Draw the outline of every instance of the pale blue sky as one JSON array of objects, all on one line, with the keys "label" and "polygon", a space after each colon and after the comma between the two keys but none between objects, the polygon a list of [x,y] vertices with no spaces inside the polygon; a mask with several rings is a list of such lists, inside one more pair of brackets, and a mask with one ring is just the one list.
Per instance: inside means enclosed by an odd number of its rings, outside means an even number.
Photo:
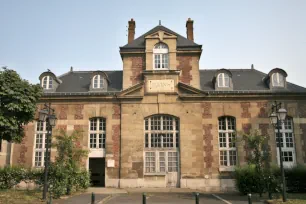
[{"label": "pale blue sky", "polygon": [[41,72],[51,69],[57,76],[69,71],[71,65],[76,70],[122,70],[122,63],[119,52],[119,47],[127,44],[127,21],[131,18],[136,19],[136,37],[153,28],[161,20],[163,25],[186,37],[185,23],[188,17],[194,19],[194,28],[195,42],[204,45],[200,63],[200,69],[237,68],[250,68],[252,62],[257,69],[266,73],[273,68],[278,67],[285,69],[288,74],[288,80],[306,87],[305,73],[306,63],[306,0],[216,0],[182,1],[176,0],[130,1],[76,0],[0,0],[0,66],[6,66],[17,71],[24,78],[32,82],[38,82],[38,77]]}]

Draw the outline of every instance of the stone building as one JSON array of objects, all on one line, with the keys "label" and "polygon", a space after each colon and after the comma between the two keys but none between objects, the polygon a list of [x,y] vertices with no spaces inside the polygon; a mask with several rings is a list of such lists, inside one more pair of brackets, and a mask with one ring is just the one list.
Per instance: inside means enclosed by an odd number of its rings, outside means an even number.
[{"label": "stone building", "polygon": [[[134,40],[136,24],[131,18],[128,29],[128,44],[119,48],[123,64],[123,71],[76,71],[72,69],[68,72],[59,76],[49,71],[43,73],[38,77],[45,92],[38,105],[38,110],[43,108],[43,104],[51,102],[58,119],[53,135],[61,128],[69,133],[75,130],[82,130],[82,138],[79,143],[90,151],[85,167],[92,170],[92,184],[110,187],[164,187],[199,188],[207,190],[228,190],[233,188],[232,172],[235,166],[245,164],[247,153],[244,143],[234,138],[242,131],[248,132],[252,129],[257,129],[263,134],[268,136],[268,144],[272,154],[271,163],[277,164],[279,155],[276,150],[276,139],[273,126],[270,124],[269,115],[272,102],[276,100],[283,103],[288,112],[288,116],[281,128],[284,161],[286,166],[306,163],[306,89],[286,81],[287,73],[282,69],[273,67],[267,75],[253,68],[245,69],[232,69],[206,70],[198,68],[202,52],[202,46],[194,42],[193,21],[189,18],[186,23],[187,37],[182,36],[160,24]],[[21,144],[13,144],[10,150],[10,164],[31,167],[43,167],[44,160],[46,129],[44,123],[32,122],[25,127],[26,135]],[[52,149],[52,158],[57,152]]]}]

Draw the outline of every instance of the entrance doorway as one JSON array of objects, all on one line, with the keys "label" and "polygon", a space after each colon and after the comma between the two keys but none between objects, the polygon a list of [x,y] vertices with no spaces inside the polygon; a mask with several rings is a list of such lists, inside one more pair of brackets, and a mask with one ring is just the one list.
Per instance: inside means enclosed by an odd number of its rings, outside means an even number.
[{"label": "entrance doorway", "polygon": [[105,158],[89,158],[89,169],[91,173],[91,184],[92,186],[101,187],[105,187]]}]

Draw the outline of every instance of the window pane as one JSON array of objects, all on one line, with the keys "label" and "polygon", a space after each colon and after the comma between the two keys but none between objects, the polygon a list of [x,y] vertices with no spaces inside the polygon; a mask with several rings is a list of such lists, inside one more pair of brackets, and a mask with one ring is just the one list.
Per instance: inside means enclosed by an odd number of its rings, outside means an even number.
[{"label": "window pane", "polygon": [[286,162],[293,162],[293,152],[291,151],[282,151],[283,161]]},{"label": "window pane", "polygon": [[168,54],[163,54],[162,57],[162,68],[168,68]]},{"label": "window pane", "polygon": [[227,166],[227,151],[220,151],[220,165],[223,166]]},{"label": "window pane", "polygon": [[229,76],[226,74],[224,74],[224,87],[229,87]]},{"label": "window pane", "polygon": [[94,88],[98,88],[98,75],[97,75],[95,76],[94,77],[94,82],[93,86]]},{"label": "window pane", "polygon": [[163,119],[163,130],[173,130],[173,117],[168,116],[164,116]]},{"label": "window pane", "polygon": [[103,77],[100,77],[100,88],[104,87],[103,86]]},{"label": "window pane", "polygon": [[218,85],[219,87],[223,87],[224,86],[223,79],[223,74],[224,73],[218,75]]},{"label": "window pane", "polygon": [[148,128],[149,124],[148,126],[149,122],[147,118],[145,121],[145,130],[149,130]]},{"label": "window pane", "polygon": [[49,77],[49,89],[52,89],[52,85],[53,81],[52,77]]},{"label": "window pane", "polygon": [[99,130],[104,131],[106,130],[105,124],[106,125],[105,119],[101,118],[99,118]]},{"label": "window pane", "polygon": [[35,165],[36,167],[40,167],[41,166],[42,158],[42,152],[36,151],[35,154]]},{"label": "window pane", "polygon": [[229,145],[230,148],[235,147],[236,147],[235,142],[236,144],[235,137],[235,133],[228,133],[228,137]]},{"label": "window pane", "polygon": [[292,119],[291,118],[287,118],[284,122],[284,126],[286,130],[292,130]]},{"label": "window pane", "polygon": [[276,134],[276,143],[278,148],[279,146],[279,140],[280,138],[281,147],[283,147],[283,140],[282,133],[278,134],[277,132]]},{"label": "window pane", "polygon": [[151,130],[161,130],[161,117],[159,116],[155,116],[151,118]]},{"label": "window pane", "polygon": [[37,124],[37,129],[38,133],[39,131],[43,131],[44,129],[44,122],[40,121],[38,121]]},{"label": "window pane", "polygon": [[228,126],[228,130],[235,130],[235,118],[229,117],[227,117]]},{"label": "window pane", "polygon": [[145,155],[145,160],[146,172],[150,173],[154,173],[155,171],[155,152],[146,152]]},{"label": "window pane", "polygon": [[219,133],[219,147],[221,147],[222,149],[222,147],[226,148],[227,147],[226,144],[226,133]]},{"label": "window pane", "polygon": [[219,130],[226,130],[225,119],[225,117],[221,118],[219,120]]},{"label": "window pane", "polygon": [[90,148],[96,148],[97,147],[96,143],[96,139],[97,137],[96,136],[98,135],[94,134],[90,134]]},{"label": "window pane", "polygon": [[154,57],[155,62],[154,60],[155,64],[154,62],[155,65],[155,68],[161,68],[160,55],[161,54],[155,54]]},{"label": "window pane", "polygon": [[98,137],[99,143],[99,148],[105,148],[105,134],[99,134],[99,139]]},{"label": "window pane", "polygon": [[236,158],[237,160],[236,155],[236,150],[230,150],[229,153],[230,166],[232,166],[236,165]]},{"label": "window pane", "polygon": [[294,147],[293,138],[293,133],[285,133],[286,145],[287,148]]},{"label": "window pane", "polygon": [[179,135],[180,134],[176,133],[176,146],[178,149],[179,145]]},{"label": "window pane", "polygon": [[161,135],[163,136],[163,147],[171,147],[175,146],[173,144],[173,134],[169,133]]},{"label": "window pane", "polygon": [[155,133],[151,134],[151,147],[161,147],[161,135],[159,134],[158,134]]},{"label": "window pane", "polygon": [[[45,136],[45,148],[47,148],[47,134],[43,135]],[[50,136],[49,139],[49,148],[51,148],[51,142],[52,144],[51,138]]]},{"label": "window pane", "polygon": [[46,89],[47,88],[47,84],[48,78],[47,75],[45,78],[44,76],[43,83],[43,88]]},{"label": "window pane", "polygon": [[36,134],[36,143],[35,148],[38,149],[42,149],[43,147],[43,134]]},{"label": "window pane", "polygon": [[149,145],[149,140],[148,136],[149,138],[148,134],[145,134],[145,147],[147,147],[148,149]]},{"label": "window pane", "polygon": [[93,131],[97,130],[97,119],[95,118],[96,119],[91,119],[90,122],[90,130]]},{"label": "window pane", "polygon": [[165,170],[166,167],[165,166],[165,152],[159,152],[159,156],[160,168],[160,172],[165,172],[166,168]]},{"label": "window pane", "polygon": [[177,172],[178,166],[178,161],[177,152],[168,152],[168,172]]}]

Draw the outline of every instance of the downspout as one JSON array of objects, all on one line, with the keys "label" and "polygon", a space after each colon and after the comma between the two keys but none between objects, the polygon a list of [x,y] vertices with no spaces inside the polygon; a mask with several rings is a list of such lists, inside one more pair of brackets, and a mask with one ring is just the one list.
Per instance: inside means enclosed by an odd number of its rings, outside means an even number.
[{"label": "downspout", "polygon": [[119,103],[120,111],[120,124],[119,129],[120,127],[119,135],[120,139],[118,140],[120,140],[119,149],[119,162],[118,177],[118,188],[121,188],[121,141],[122,143],[121,134],[121,125],[122,113],[122,109],[121,102],[118,98],[117,94],[115,94],[115,96]]}]

